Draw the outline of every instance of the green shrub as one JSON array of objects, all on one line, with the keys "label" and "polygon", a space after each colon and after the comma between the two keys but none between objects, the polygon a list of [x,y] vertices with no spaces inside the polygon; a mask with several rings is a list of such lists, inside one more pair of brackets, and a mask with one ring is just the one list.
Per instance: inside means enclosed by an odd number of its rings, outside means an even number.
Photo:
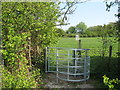
[{"label": "green shrub", "polygon": [[108,86],[109,89],[112,90],[110,89],[115,89],[115,86],[120,83],[120,79],[119,81],[118,78],[114,79],[109,79],[105,74],[103,77],[103,83],[107,86]]},{"label": "green shrub", "polygon": [[23,66],[21,70],[18,69],[12,73],[5,68],[2,70],[2,88],[34,88],[39,87],[37,86],[42,83],[39,82],[41,82],[40,73],[39,74],[40,70],[39,69],[32,72],[30,72],[24,67],[23,69]]}]

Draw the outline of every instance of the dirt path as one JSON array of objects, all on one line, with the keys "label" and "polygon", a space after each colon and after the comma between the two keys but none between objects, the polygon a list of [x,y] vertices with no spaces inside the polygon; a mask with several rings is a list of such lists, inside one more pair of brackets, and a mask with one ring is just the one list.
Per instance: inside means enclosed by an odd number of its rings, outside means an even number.
[{"label": "dirt path", "polygon": [[[73,82],[69,82],[61,80],[60,81],[59,79],[57,84],[56,74],[52,73],[47,74],[47,77],[43,80],[46,84],[45,85],[46,88],[94,88],[93,82],[94,84],[95,82],[96,81],[92,80],[93,81],[89,80],[85,82],[76,82],[78,83]],[[91,85],[91,83],[92,83],[92,84]]]}]

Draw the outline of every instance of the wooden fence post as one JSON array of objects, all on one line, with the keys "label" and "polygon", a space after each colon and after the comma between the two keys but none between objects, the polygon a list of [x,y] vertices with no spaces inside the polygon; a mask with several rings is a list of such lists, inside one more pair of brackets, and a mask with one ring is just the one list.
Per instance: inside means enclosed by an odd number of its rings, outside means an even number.
[{"label": "wooden fence post", "polygon": [[73,50],[73,59],[74,57],[73,61],[73,65],[75,65],[75,50]]},{"label": "wooden fence post", "polygon": [[108,68],[108,72],[110,72],[110,66],[112,54],[112,46],[110,44],[109,49],[109,55]]}]

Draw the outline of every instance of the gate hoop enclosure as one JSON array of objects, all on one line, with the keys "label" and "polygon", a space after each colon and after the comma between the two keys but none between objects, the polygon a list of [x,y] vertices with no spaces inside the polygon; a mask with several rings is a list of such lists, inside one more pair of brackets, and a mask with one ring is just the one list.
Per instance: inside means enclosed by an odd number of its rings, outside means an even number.
[{"label": "gate hoop enclosure", "polygon": [[45,69],[46,73],[51,72],[55,72],[56,74],[57,79],[59,79],[67,81],[76,82],[85,81],[89,79],[90,75],[90,56],[89,58],[88,53],[89,49],[83,49],[73,48],[69,48],[53,47],[46,47],[46,54]]}]

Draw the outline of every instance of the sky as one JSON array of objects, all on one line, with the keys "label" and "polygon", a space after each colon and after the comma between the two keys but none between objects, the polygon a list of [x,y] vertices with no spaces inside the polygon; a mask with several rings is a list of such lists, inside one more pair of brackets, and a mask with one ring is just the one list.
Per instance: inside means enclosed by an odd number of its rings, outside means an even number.
[{"label": "sky", "polygon": [[118,11],[117,10],[118,6],[117,8],[117,5],[113,5],[115,6],[111,7],[110,12],[106,11],[106,7],[105,3],[101,0],[100,2],[100,0],[96,1],[98,0],[95,0],[91,1],[87,1],[87,2],[76,5],[74,8],[76,7],[76,9],[74,13],[68,16],[69,20],[68,18],[68,23],[71,23],[68,25],[59,27],[63,29],[63,30],[67,30],[70,26],[76,26],[78,23],[83,22],[87,25],[87,27],[95,26],[97,25],[101,25],[108,24],[110,22],[114,22],[118,20],[118,19],[119,18],[115,17],[115,13],[116,15]]}]

